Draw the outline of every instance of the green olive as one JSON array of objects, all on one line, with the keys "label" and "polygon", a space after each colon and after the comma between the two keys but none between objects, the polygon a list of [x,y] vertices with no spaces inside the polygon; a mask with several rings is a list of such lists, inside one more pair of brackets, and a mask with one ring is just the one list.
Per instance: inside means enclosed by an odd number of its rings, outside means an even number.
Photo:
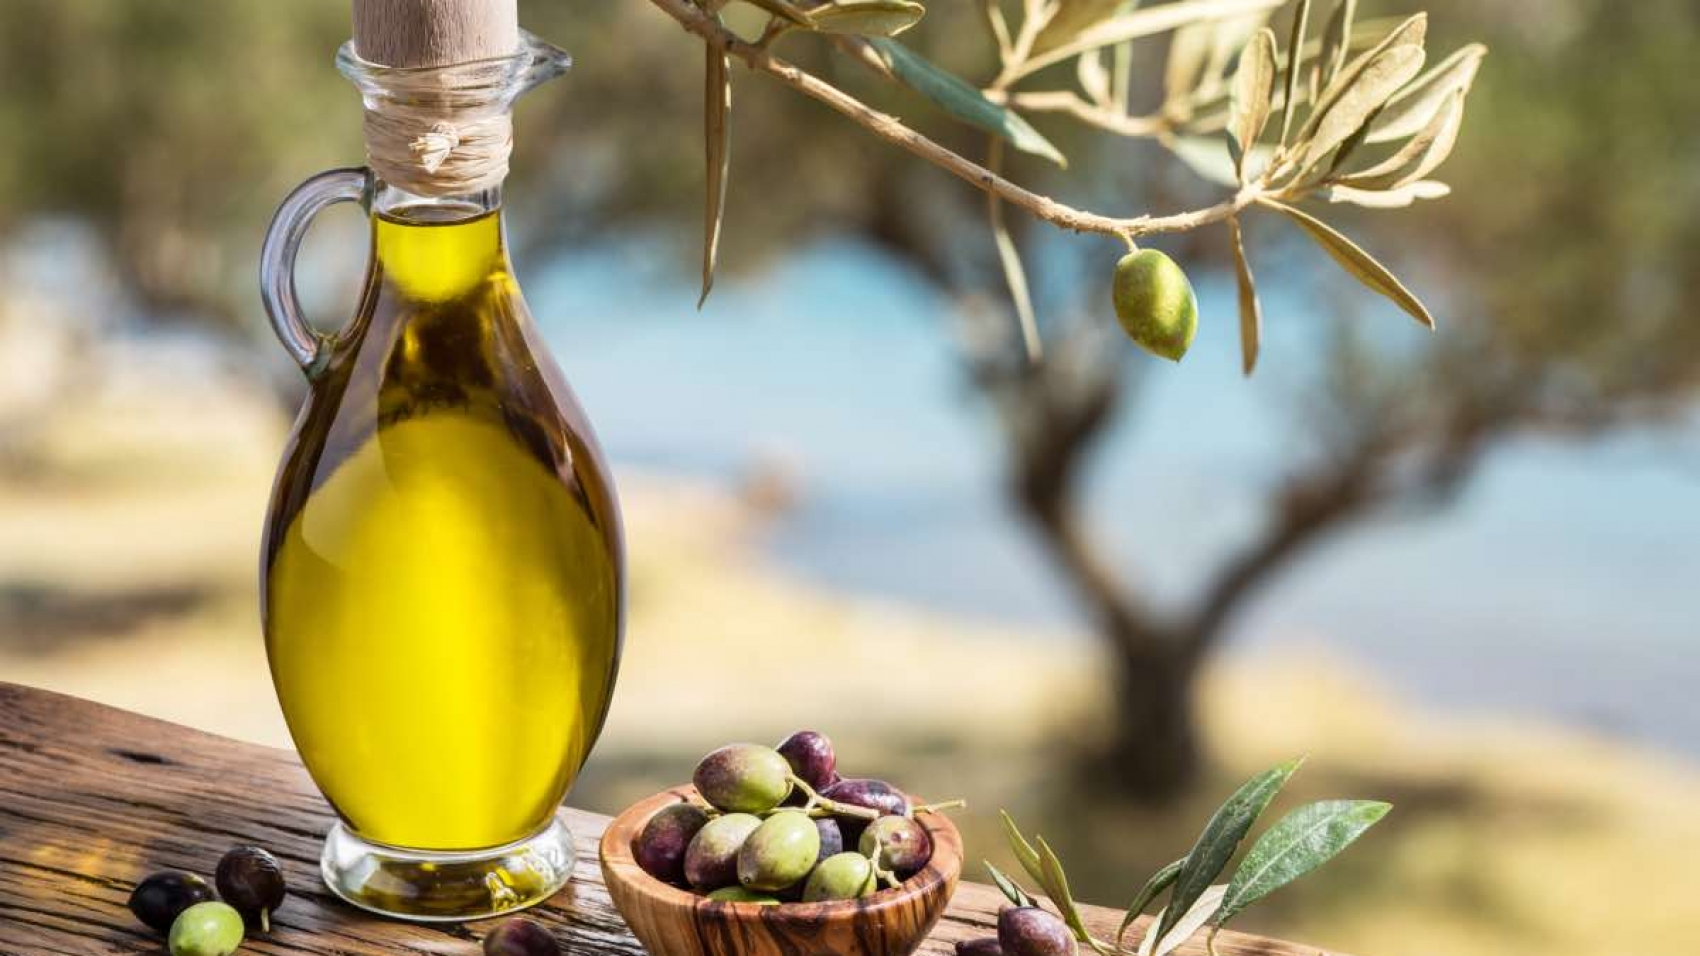
[{"label": "green olive", "polygon": [[776,749],[755,744],[732,744],[713,751],[700,761],[693,775],[693,783],[703,798],[717,809],[730,813],[763,813],[777,806],[790,794],[792,787],[790,764]]},{"label": "green olive", "polygon": [[815,864],[819,854],[820,836],[814,821],[802,811],[786,810],[774,814],[762,823],[744,842],[738,853],[737,874],[739,882],[748,889],[774,891],[782,890],[806,878]]},{"label": "green olive", "polygon": [[244,925],[242,917],[233,907],[221,902],[210,901],[196,904],[183,911],[172,924],[169,936],[169,950],[172,956],[228,956],[236,951],[243,941]]},{"label": "green olive", "polygon": [[1126,334],[1143,348],[1162,358],[1179,361],[1193,342],[1198,322],[1196,298],[1185,272],[1168,255],[1153,249],[1143,249],[1124,256],[1116,265],[1113,284],[1113,301],[1117,316]]},{"label": "green olive", "polygon": [[753,832],[762,825],[762,819],[749,814],[733,813],[716,817],[704,825],[691,840],[686,849],[683,866],[685,877],[693,888],[705,892],[738,883],[738,859],[741,848]]},{"label": "green olive", "polygon": [[751,903],[762,905],[778,905],[781,901],[772,894],[754,891],[742,886],[726,886],[707,894],[707,899],[720,902]]},{"label": "green olive", "polygon": [[876,887],[876,877],[869,857],[856,852],[843,852],[835,855],[821,862],[810,875],[803,893],[803,900],[807,902],[855,899],[872,893]]}]

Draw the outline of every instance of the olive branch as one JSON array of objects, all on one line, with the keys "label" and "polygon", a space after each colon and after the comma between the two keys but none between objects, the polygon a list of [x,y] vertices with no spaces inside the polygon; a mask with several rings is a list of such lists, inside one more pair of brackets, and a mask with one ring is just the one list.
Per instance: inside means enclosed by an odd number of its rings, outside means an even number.
[{"label": "olive branch", "polygon": [[[1225,223],[1236,267],[1244,370],[1254,370],[1261,336],[1261,309],[1243,241],[1241,219],[1254,207],[1292,220],[1344,270],[1431,328],[1433,315],[1394,274],[1348,237],[1296,204],[1312,199],[1389,210],[1448,195],[1449,187],[1431,177],[1453,149],[1462,121],[1464,102],[1486,49],[1469,43],[1423,73],[1427,19],[1420,13],[1400,21],[1357,20],[1355,0],[1338,0],[1318,35],[1310,35],[1310,0],[1297,0],[1284,46],[1268,23],[1285,0],[1181,0],[1143,8],[1134,0],[1018,0],[1018,19],[1010,20],[1004,0],[978,0],[999,56],[998,73],[979,87],[943,70],[894,38],[921,21],[926,7],[915,0],[735,0],[760,9],[768,19],[759,35],[745,38],[727,27],[721,13],[728,0],[650,0],[704,43],[706,188],[702,300],[713,286],[729,176],[733,59],[829,107],[891,144],[906,150],[986,193],[988,221],[1029,357],[1040,355],[1038,327],[1020,255],[1006,227],[1006,205],[1063,229],[1119,238],[1135,251],[1138,238]],[[1035,113],[1064,117],[1111,135],[1155,140],[1198,174],[1231,190],[1227,197],[1208,207],[1166,215],[1111,216],[1070,206],[1026,187],[1004,174],[1008,148],[1066,167],[1066,157],[1026,119]],[[793,34],[811,34],[882,79],[908,87],[957,120],[987,132],[985,161],[968,158],[774,53],[778,40]],[[1134,113],[1128,89],[1135,42],[1169,34],[1162,102],[1150,113]],[[1058,76],[1072,62],[1073,86],[1040,88],[1037,81]]]}]

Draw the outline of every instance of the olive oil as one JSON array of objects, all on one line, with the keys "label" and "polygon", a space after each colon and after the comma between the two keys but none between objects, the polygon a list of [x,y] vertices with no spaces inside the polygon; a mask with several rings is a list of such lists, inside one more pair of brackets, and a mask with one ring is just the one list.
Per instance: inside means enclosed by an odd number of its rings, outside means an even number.
[{"label": "olive oil", "polygon": [[622,544],[611,484],[584,416],[543,348],[509,271],[499,213],[436,204],[374,214],[372,262],[358,315],[329,345],[281,468],[266,529],[263,608],[268,653],[282,709],[308,771],[348,826],[366,840],[412,850],[470,850],[512,844],[547,825],[593,744],[606,713],[619,657],[622,607]]}]

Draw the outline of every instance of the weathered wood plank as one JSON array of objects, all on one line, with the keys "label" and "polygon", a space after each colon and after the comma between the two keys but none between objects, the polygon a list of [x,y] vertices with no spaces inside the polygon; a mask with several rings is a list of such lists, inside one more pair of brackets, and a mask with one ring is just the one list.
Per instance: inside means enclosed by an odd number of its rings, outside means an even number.
[{"label": "weathered wood plank", "polygon": [[[0,682],[0,956],[160,953],[160,940],[131,917],[125,903],[133,882],[156,868],[176,868],[209,875],[224,851],[237,842],[263,845],[279,856],[293,893],[273,919],[273,934],[251,938],[243,952],[281,956],[475,955],[485,925],[419,926],[386,921],[346,906],[323,889],[316,872],[321,837],[333,818],[293,753],[239,742],[61,695]],[[571,809],[567,812],[581,852],[573,884],[530,914],[550,925],[568,952],[639,956],[643,953],[610,903],[596,859],[596,846],[608,818]],[[947,956],[955,942],[992,933],[1001,897],[990,887],[965,882],[920,953]],[[1225,931],[1217,943],[1223,956],[1320,956],[1317,949]],[[1119,916],[1112,910],[1091,908],[1087,919],[1100,934],[1112,935]],[[1182,949],[1183,956],[1201,956],[1203,948],[1195,942]]]}]

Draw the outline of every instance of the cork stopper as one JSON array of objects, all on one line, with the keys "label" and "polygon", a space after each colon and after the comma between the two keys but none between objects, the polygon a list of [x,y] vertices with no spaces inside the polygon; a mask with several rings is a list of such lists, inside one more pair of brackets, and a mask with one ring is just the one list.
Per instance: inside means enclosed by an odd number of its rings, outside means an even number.
[{"label": "cork stopper", "polygon": [[520,45],[516,0],[353,0],[353,39],[356,53],[367,62],[394,68],[436,67],[513,55]]}]

